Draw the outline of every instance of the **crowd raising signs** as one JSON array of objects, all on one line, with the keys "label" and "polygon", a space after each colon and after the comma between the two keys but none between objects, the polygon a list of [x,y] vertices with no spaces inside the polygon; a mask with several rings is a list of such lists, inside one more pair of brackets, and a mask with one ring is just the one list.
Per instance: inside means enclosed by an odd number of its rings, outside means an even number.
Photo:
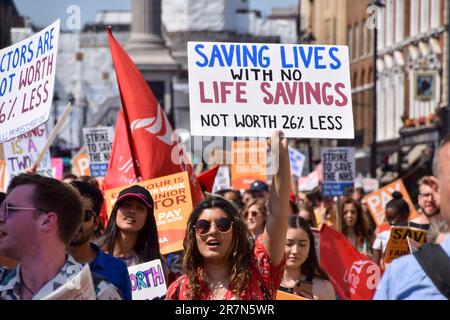
[{"label": "crowd raising signs", "polygon": [[114,135],[114,127],[100,127],[98,128],[83,128],[83,133],[85,142],[89,155],[89,160],[91,176],[96,177],[104,177],[106,174],[110,157]]},{"label": "crowd raising signs", "polygon": [[48,120],[53,99],[53,92],[55,80],[56,64],[60,24],[59,20],[33,36],[0,51],[0,144],[26,133],[42,124]]},{"label": "crowd raising signs", "polygon": [[279,44],[216,43],[202,42],[188,42],[189,96],[190,100],[191,130],[193,135],[267,137],[276,129],[283,130],[286,137],[312,138],[354,139],[348,50],[347,46],[322,46]]}]

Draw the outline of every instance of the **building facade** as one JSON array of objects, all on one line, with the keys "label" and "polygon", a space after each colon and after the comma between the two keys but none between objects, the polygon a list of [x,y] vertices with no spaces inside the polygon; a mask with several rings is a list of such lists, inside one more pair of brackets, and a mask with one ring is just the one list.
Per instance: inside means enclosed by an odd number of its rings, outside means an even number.
[{"label": "building facade", "polygon": [[445,14],[448,1],[440,0],[385,0],[383,5],[376,13],[381,25],[378,32],[377,60],[376,64],[377,72],[377,160],[380,167],[377,174],[381,180],[387,182],[400,177],[412,185],[419,175],[430,174],[432,158],[443,132],[442,121],[445,116],[442,111],[447,107],[445,92],[444,54],[446,33],[445,28]]},{"label": "building facade", "polygon": [[370,0],[347,0],[346,7],[347,16],[346,35],[346,43],[349,48],[350,69],[352,92],[352,99],[354,120],[355,138],[351,143],[356,149],[355,156],[357,173],[363,176],[367,176],[370,171],[370,148],[373,141],[373,95],[374,91],[373,80],[374,76],[373,72],[374,58],[373,60],[374,36],[374,29],[368,25]]}]

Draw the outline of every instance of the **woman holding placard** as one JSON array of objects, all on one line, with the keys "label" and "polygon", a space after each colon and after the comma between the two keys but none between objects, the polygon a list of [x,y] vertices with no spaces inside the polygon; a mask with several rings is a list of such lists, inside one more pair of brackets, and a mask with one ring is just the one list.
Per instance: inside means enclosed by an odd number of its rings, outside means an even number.
[{"label": "woman holding placard", "polygon": [[284,248],[289,210],[290,169],[287,139],[282,139],[281,132],[276,132],[269,141],[273,157],[278,157],[279,165],[273,178],[269,199],[269,207],[270,211],[263,233],[253,241],[242,216],[230,202],[220,197],[212,197],[205,200],[196,207],[189,218],[184,245],[185,254],[182,262],[184,274],[169,286],[166,298],[170,300],[188,300],[192,299],[209,300],[264,300],[274,299],[282,277],[284,266]]}]

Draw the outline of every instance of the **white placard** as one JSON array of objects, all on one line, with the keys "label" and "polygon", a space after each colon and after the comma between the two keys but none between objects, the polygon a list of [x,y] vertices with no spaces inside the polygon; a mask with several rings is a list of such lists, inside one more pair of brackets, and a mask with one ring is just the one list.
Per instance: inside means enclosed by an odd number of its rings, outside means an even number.
[{"label": "white placard", "polygon": [[89,160],[91,176],[96,177],[102,177],[106,175],[107,170],[113,143],[114,135],[114,127],[96,127],[94,128],[83,128],[83,133],[85,144],[87,148],[89,156]]},{"label": "white placard", "polygon": [[167,292],[167,287],[164,276],[163,268],[160,260],[158,259],[149,262],[134,266],[128,268],[130,278],[132,295],[132,300],[146,300],[163,299]]},{"label": "white placard", "polygon": [[302,177],[302,174],[305,161],[305,157],[302,153],[295,149],[291,147],[289,147],[289,153],[291,169],[291,173],[296,176],[298,177]]},{"label": "white placard", "polygon": [[0,143],[10,140],[39,126],[48,120],[53,99],[60,24],[60,20],[58,20],[38,33],[10,47],[0,50]]},{"label": "white placard", "polygon": [[90,269],[87,263],[76,275],[71,278],[63,285],[48,295],[39,300],[96,300],[96,296],[95,289],[92,278]]},{"label": "white placard", "polygon": [[355,147],[337,147],[335,148],[321,148],[321,160],[323,172],[322,190],[322,194],[326,196],[343,196],[348,188],[352,188],[354,184],[355,174]]},{"label": "white placard", "polygon": [[[47,131],[45,125],[42,125],[3,144],[6,165],[5,186],[7,186],[10,180],[15,176],[23,172],[28,168],[32,166],[46,144],[47,138]],[[48,177],[53,177],[53,172],[51,164],[50,152],[48,150],[37,168],[36,173]]]},{"label": "white placard", "polygon": [[220,166],[219,168],[213,184],[212,193],[215,193],[220,190],[229,189],[231,188],[230,173],[230,169],[226,166]]},{"label": "white placard", "polygon": [[284,131],[286,137],[311,138],[353,139],[354,135],[348,50],[347,46],[235,43],[188,42],[189,96],[190,101],[191,131],[192,135],[211,136],[231,136],[268,137],[277,129]]}]

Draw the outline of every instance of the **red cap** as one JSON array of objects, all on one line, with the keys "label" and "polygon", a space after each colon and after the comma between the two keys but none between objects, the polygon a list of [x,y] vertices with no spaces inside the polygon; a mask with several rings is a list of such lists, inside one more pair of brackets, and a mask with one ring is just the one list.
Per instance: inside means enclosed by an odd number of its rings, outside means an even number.
[{"label": "red cap", "polygon": [[197,179],[201,186],[203,190],[210,193],[212,192],[213,184],[219,168],[219,165],[215,165],[215,166],[208,170],[202,173],[197,176]]},{"label": "red cap", "polygon": [[290,192],[290,196],[288,197],[290,197],[290,201],[293,203],[296,203],[296,198],[294,193],[292,192]]}]

